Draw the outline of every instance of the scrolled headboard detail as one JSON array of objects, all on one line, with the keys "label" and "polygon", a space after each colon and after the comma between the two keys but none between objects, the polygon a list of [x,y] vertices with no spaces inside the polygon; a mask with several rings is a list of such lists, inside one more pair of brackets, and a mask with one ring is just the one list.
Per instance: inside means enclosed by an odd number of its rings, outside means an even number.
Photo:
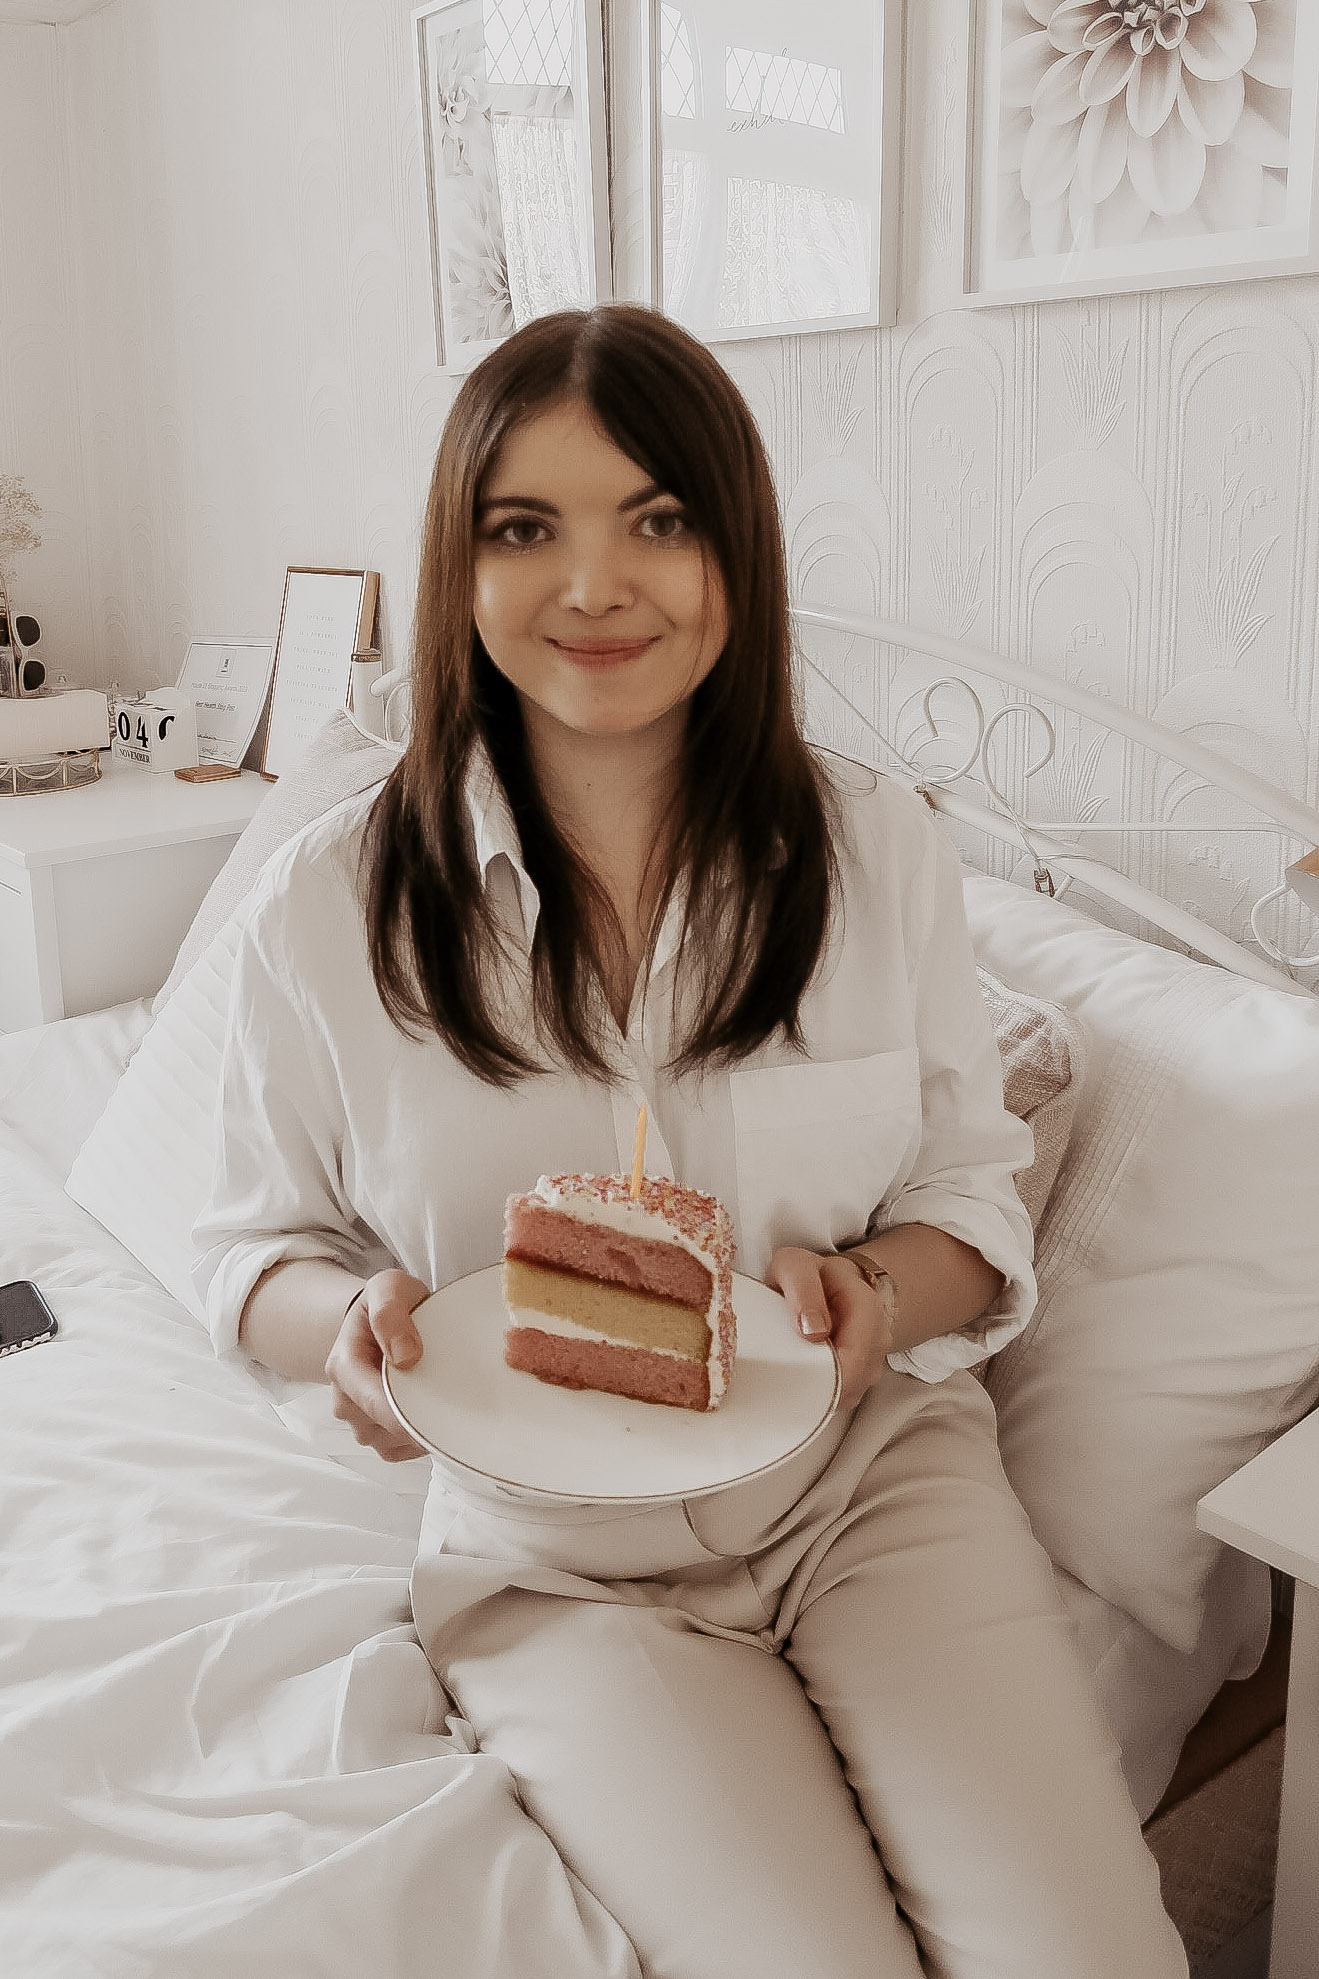
[{"label": "scrolled headboard detail", "polygon": [[[1060,892],[1074,879],[1204,957],[1256,980],[1293,991],[1306,989],[1300,977],[1319,966],[1319,953],[1288,953],[1264,929],[1267,908],[1291,895],[1305,902],[1306,890],[1288,885],[1287,867],[1306,869],[1319,839],[1319,809],[1186,735],[1051,673],[950,636],[889,619],[799,605],[793,613],[810,704],[819,695],[838,701],[876,747],[878,764],[916,788],[936,810],[1033,860],[1036,887]],[[1075,806],[1073,815],[1060,818],[1039,814],[1032,789],[1059,752],[1057,720],[1049,709],[1063,710],[1099,728],[1087,759],[1093,766],[1106,734],[1118,735],[1177,769],[1187,788],[1216,790],[1246,806],[1263,821],[1233,822],[1230,830],[1266,833],[1278,846],[1278,883],[1260,892],[1249,910],[1251,947],[1083,847],[1088,832],[1123,838],[1216,829],[1202,818],[1190,824],[1174,816],[1116,817],[1103,815],[1103,799]],[[880,726],[807,650],[806,634],[837,633],[946,666],[950,672],[927,683],[920,694],[922,728],[897,740]],[[967,676],[997,682],[1012,696],[991,712]],[[999,763],[1003,755],[1012,758],[1011,775]]]}]

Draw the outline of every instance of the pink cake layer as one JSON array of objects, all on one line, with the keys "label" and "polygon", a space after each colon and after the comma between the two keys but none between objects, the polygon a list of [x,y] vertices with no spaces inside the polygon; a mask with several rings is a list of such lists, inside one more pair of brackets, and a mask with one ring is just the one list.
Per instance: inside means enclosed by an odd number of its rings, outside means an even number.
[{"label": "pink cake layer", "polygon": [[549,1206],[533,1195],[511,1196],[506,1207],[505,1255],[527,1262],[545,1264],[591,1279],[671,1299],[707,1311],[712,1289],[711,1273],[693,1254],[677,1245],[581,1221],[566,1210]]},{"label": "pink cake layer", "polygon": [[532,1374],[545,1381],[568,1388],[600,1390],[634,1399],[708,1412],[710,1404],[706,1364],[677,1356],[655,1354],[643,1349],[550,1335],[531,1327],[513,1326],[505,1334],[505,1360],[510,1367]]}]

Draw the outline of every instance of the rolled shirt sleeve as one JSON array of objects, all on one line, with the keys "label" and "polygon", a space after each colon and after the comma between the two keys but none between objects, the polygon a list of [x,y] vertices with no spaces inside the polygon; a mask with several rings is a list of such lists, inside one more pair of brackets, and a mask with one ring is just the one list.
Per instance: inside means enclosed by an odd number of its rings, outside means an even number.
[{"label": "rolled shirt sleeve", "polygon": [[929,1224],[971,1245],[1004,1276],[1004,1288],[987,1313],[971,1326],[888,1357],[893,1367],[931,1382],[979,1363],[1015,1337],[1026,1325],[1036,1301],[1031,1224],[1015,1188],[1014,1174],[1028,1166],[1034,1153],[1030,1128],[1004,1108],[1000,1055],[977,977],[963,901],[959,862],[951,844],[937,828],[930,827],[931,852],[920,891],[924,931],[913,930],[916,961],[912,983],[920,1072],[922,1132],[915,1164],[901,1184],[879,1206],[867,1234],[905,1224]]},{"label": "rolled shirt sleeve", "polygon": [[326,1258],[366,1276],[392,1261],[355,1214],[342,1183],[346,1123],[340,1090],[322,1041],[299,995],[298,976],[316,960],[301,956],[297,975],[283,954],[273,918],[257,909],[243,934],[236,959],[221,1069],[216,1162],[210,1199],[195,1224],[193,1277],[217,1354],[236,1349],[241,1311],[258,1280],[273,1265],[298,1259]]}]

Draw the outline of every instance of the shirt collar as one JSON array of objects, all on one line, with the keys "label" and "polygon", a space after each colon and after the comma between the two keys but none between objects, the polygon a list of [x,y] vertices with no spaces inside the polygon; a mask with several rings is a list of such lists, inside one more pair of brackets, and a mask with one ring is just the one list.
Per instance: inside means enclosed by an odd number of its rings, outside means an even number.
[{"label": "shirt collar", "polygon": [[525,878],[520,840],[507,796],[484,746],[477,743],[467,774],[466,802],[473,829],[477,862],[484,880],[488,880],[490,864],[502,853]]},{"label": "shirt collar", "polygon": [[477,743],[468,769],[465,796],[473,831],[477,863],[487,890],[491,887],[492,870],[501,859],[507,862],[515,881],[521,906],[526,941],[530,944],[539,913],[539,895],[524,865],[520,838],[506,793],[483,744]]}]

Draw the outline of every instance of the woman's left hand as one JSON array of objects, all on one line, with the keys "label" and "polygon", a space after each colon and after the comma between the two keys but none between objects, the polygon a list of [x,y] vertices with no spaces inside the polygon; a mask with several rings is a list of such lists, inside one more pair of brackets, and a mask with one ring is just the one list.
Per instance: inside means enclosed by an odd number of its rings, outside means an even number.
[{"label": "woman's left hand", "polygon": [[841,1368],[841,1408],[853,1408],[884,1372],[887,1354],[893,1350],[892,1320],[884,1301],[845,1257],[819,1254],[802,1248],[783,1247],[774,1254],[766,1273],[766,1284],[781,1293],[800,1332],[810,1341],[831,1341]]}]

